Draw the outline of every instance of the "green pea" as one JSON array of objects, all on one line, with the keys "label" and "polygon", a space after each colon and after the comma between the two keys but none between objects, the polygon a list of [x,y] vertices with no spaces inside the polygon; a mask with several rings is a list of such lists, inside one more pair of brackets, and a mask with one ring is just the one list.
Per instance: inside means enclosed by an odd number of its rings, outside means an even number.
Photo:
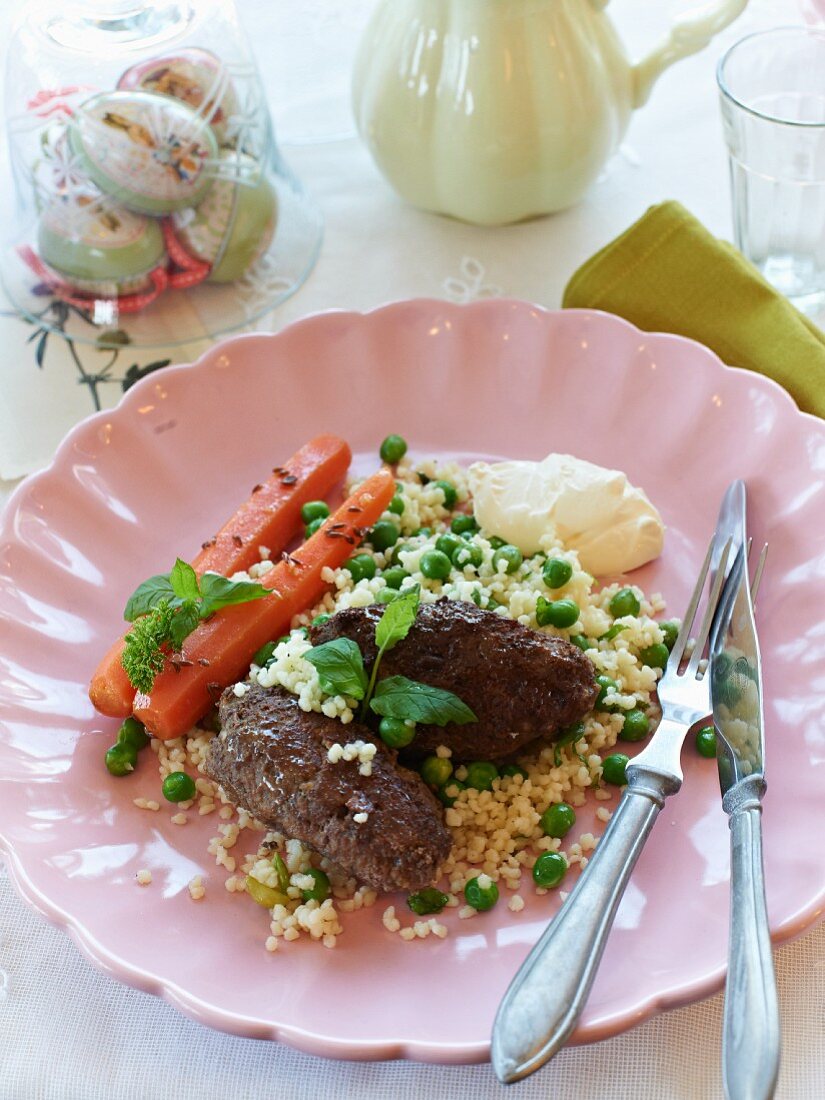
[{"label": "green pea", "polygon": [[602,634],[598,636],[598,641],[609,641],[618,636],[622,632],[628,629],[628,624],[614,623],[609,629]]},{"label": "green pea", "polygon": [[659,624],[664,636],[664,643],[667,647],[669,652],[672,650],[677,640],[680,628],[680,623],[676,621],[667,621]]},{"label": "green pea", "polygon": [[717,741],[715,728],[712,724],[701,728],[697,732],[695,738],[696,749],[701,756],[708,758],[714,758],[717,754]]},{"label": "green pea", "polygon": [[499,897],[499,891],[495,882],[490,881],[489,886],[483,887],[479,884],[479,877],[474,877],[467,882],[464,888],[464,895],[466,903],[478,911],[487,911],[495,905]]},{"label": "green pea", "polygon": [[493,568],[497,571],[502,571],[509,575],[516,573],[523,563],[523,556],[520,550],[515,546],[507,544],[496,549],[493,554],[492,560]]},{"label": "green pea", "polygon": [[117,745],[132,747],[137,753],[149,743],[151,739],[144,727],[138,720],[130,716],[125,719],[118,732]]},{"label": "green pea", "polygon": [[262,668],[266,667],[268,663],[273,656],[278,643],[273,640],[264,644],[253,656],[252,662]]},{"label": "green pea", "polygon": [[449,896],[433,887],[429,887],[407,896],[407,906],[418,915],[424,915],[441,912],[447,904]]},{"label": "green pea", "polygon": [[507,541],[497,536],[491,536],[488,540],[491,547],[494,551],[502,548],[507,545],[509,545]]},{"label": "green pea", "polygon": [[405,503],[402,497],[397,495],[393,497],[388,506],[388,511],[394,514],[399,515],[403,514],[405,507]]},{"label": "green pea", "polygon": [[473,762],[467,765],[467,773],[465,781],[468,787],[478,790],[491,790],[493,781],[500,776],[498,770],[494,763],[483,761]]},{"label": "green pea", "polygon": [[450,522],[450,529],[454,535],[474,535],[478,528],[475,520],[475,516],[467,516],[464,512],[457,516],[453,516]]},{"label": "green pea", "polygon": [[604,709],[605,699],[608,693],[618,693],[619,689],[618,683],[613,679],[603,674],[598,674],[595,679],[600,690],[596,698],[594,705],[594,709]]},{"label": "green pea", "polygon": [[605,781],[614,785],[622,786],[627,783],[626,769],[629,759],[627,755],[620,753],[614,753],[605,758],[602,763],[602,775]]},{"label": "green pea", "polygon": [[581,610],[576,602],[568,598],[552,601],[548,601],[540,595],[537,602],[536,617],[539,626],[551,625],[560,628],[567,628],[577,623]]},{"label": "green pea", "polygon": [[561,588],[570,581],[573,571],[572,566],[567,560],[558,558],[549,558],[544,564],[542,571],[542,577],[545,583],[549,588],[554,589]]},{"label": "green pea", "polygon": [[277,904],[286,905],[289,900],[288,896],[275,888],[267,886],[248,874],[246,878],[246,891],[253,901],[265,908],[271,909]]},{"label": "green pea", "polygon": [[407,451],[408,447],[406,440],[398,434],[391,434],[386,437],[381,444],[379,452],[382,461],[389,465],[395,465],[403,458]]},{"label": "green pea", "polygon": [[412,535],[427,538],[431,536],[432,532],[431,527],[423,526],[416,529]]},{"label": "green pea", "polygon": [[393,521],[387,520],[380,520],[373,526],[368,539],[376,551],[383,552],[395,545],[399,538],[399,528]]},{"label": "green pea", "polygon": [[435,548],[444,554],[451,559],[455,551],[464,546],[464,542],[459,536],[452,533],[447,533],[440,536],[436,541]]},{"label": "green pea", "polygon": [[545,835],[556,838],[563,838],[575,824],[576,816],[572,807],[567,802],[559,802],[549,806],[541,816],[540,823]]},{"label": "green pea", "polygon": [[326,900],[330,893],[331,889],[330,880],[324,871],[315,868],[311,868],[305,873],[313,878],[314,882],[313,887],[302,890],[302,896],[304,901],[315,900],[321,903]]},{"label": "green pea", "polygon": [[366,553],[359,553],[345,561],[343,568],[350,572],[354,583],[356,583],[363,579],[371,579],[375,577],[377,568],[374,558],[370,555]]},{"label": "green pea", "polygon": [[436,790],[446,784],[453,772],[453,767],[449,759],[431,755],[422,760],[419,771],[424,782]]},{"label": "green pea", "polygon": [[581,634],[571,635],[569,641],[583,651],[585,651],[593,646],[592,644],[586,636]]},{"label": "green pea", "polygon": [[422,574],[429,579],[440,580],[446,579],[450,574],[452,568],[450,560],[446,554],[439,550],[431,550],[423,554],[420,560],[419,568]]},{"label": "green pea", "polygon": [[622,740],[630,742],[635,742],[644,738],[649,733],[649,720],[646,714],[640,709],[633,709],[624,713],[624,725],[619,735]]},{"label": "green pea", "polygon": [[609,604],[609,610],[614,617],[635,616],[639,614],[640,608],[640,602],[632,588],[628,587],[623,587],[616,592],[611,598]]},{"label": "green pea", "polygon": [[456,514],[451,521],[451,531],[458,535],[471,534],[475,533],[479,530],[479,526],[474,517],[474,516],[466,514]]},{"label": "green pea", "polygon": [[537,859],[532,870],[532,876],[537,886],[544,888],[552,888],[558,886],[565,876],[568,869],[568,863],[564,856],[557,852],[543,852]]},{"label": "green pea", "polygon": [[384,588],[375,595],[375,602],[383,604],[387,604],[394,601],[401,593],[397,590],[392,588]]},{"label": "green pea", "polygon": [[509,764],[500,769],[500,775],[503,777],[513,777],[519,775],[524,779],[528,779],[528,774],[525,769],[515,764]]},{"label": "green pea", "polygon": [[173,803],[187,801],[194,798],[196,794],[196,786],[194,780],[186,772],[178,771],[168,774],[162,784],[162,791],[164,798]]},{"label": "green pea", "polygon": [[409,551],[410,548],[405,541],[399,540],[389,552],[385,555],[388,562],[392,565],[401,565],[400,557],[401,551]]},{"label": "green pea", "polygon": [[311,626],[316,627],[322,625],[328,621],[331,616],[326,613],[321,613],[311,620]]},{"label": "green pea", "polygon": [[415,736],[415,724],[408,724],[403,720],[384,716],[379,723],[379,734],[384,743],[393,748],[401,748],[410,744]]},{"label": "green pea", "polygon": [[458,569],[462,570],[468,566],[477,570],[483,561],[483,552],[480,546],[473,544],[469,544],[463,542],[454,552],[451,556],[452,563]]},{"label": "green pea", "polygon": [[448,808],[454,805],[460,791],[466,789],[467,784],[454,778],[450,778],[447,782],[438,789],[436,793],[441,802]]},{"label": "green pea", "polygon": [[392,589],[399,589],[404,579],[410,576],[409,572],[400,566],[393,566],[383,571],[382,576],[387,586]]},{"label": "green pea", "polygon": [[106,751],[105,758],[105,765],[111,775],[119,777],[126,775],[133,771],[137,763],[137,751],[133,746],[124,744],[115,744]]},{"label": "green pea", "polygon": [[300,514],[302,520],[306,525],[318,519],[322,520],[330,515],[330,509],[326,502],[321,500],[306,502],[302,507]]},{"label": "green pea", "polygon": [[322,526],[325,521],[325,517],[318,517],[307,524],[305,528],[305,538],[308,539]]},{"label": "green pea", "polygon": [[457,491],[451,482],[444,480],[438,480],[433,483],[435,487],[441,489],[444,495],[444,507],[450,511],[454,509],[457,503]]},{"label": "green pea", "polygon": [[654,668],[664,669],[667,664],[669,656],[669,651],[667,646],[663,643],[656,643],[641,650],[639,654],[640,659],[644,665]]}]

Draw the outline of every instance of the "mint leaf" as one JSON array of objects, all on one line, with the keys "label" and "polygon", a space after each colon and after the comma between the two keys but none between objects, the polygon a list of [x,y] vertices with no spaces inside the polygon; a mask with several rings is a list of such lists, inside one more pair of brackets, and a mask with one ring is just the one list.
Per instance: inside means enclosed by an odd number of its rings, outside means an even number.
[{"label": "mint leaf", "polygon": [[381,716],[413,721],[423,724],[444,726],[449,723],[464,724],[478,721],[476,715],[459,697],[449,691],[408,679],[402,676],[391,676],[377,683],[370,705],[372,710]]},{"label": "mint leaf", "polygon": [[185,638],[194,631],[200,621],[198,603],[194,600],[185,600],[178,609],[171,620],[170,631],[170,640],[174,650],[179,651]]},{"label": "mint leaf", "polygon": [[367,689],[367,678],[360,649],[353,640],[341,637],[312,648],[303,657],[317,668],[324,692],[331,695],[339,694],[358,700],[363,699]]},{"label": "mint leaf", "polygon": [[398,642],[406,637],[415,620],[420,601],[420,590],[418,584],[393,599],[387,606],[376,627],[375,636],[375,642],[379,649],[383,651],[389,650]]},{"label": "mint leaf", "polygon": [[197,576],[192,566],[178,557],[169,575],[169,580],[175,595],[182,601],[191,601],[196,600],[201,596]]},{"label": "mint leaf", "polygon": [[608,630],[601,635],[598,636],[597,640],[600,641],[604,640],[607,641],[611,640],[624,630],[628,629],[628,624],[613,624]]},{"label": "mint leaf", "polygon": [[583,722],[579,721],[560,731],[558,735],[554,740],[554,763],[556,767],[561,767],[561,749],[569,745],[575,745],[585,734],[585,727]]},{"label": "mint leaf", "polygon": [[169,605],[176,597],[168,574],[152,576],[141,584],[129,598],[124,611],[124,619],[129,622],[133,622],[138,618],[150,612],[164,600]]},{"label": "mint leaf", "polygon": [[257,582],[245,581],[233,581],[216,573],[206,571],[200,579],[200,591],[202,598],[200,609],[200,618],[204,619],[214,612],[228,606],[250,602],[269,595],[271,591]]}]

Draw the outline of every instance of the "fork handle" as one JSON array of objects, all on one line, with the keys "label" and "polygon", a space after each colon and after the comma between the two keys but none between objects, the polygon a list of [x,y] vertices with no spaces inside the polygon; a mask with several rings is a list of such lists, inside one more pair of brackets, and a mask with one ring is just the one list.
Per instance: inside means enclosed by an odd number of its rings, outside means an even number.
[{"label": "fork handle", "polygon": [[727,1100],[767,1100],[774,1095],[780,1056],[780,1030],[776,987],[767,917],[762,852],[761,814],[761,795],[764,785],[761,780],[752,784],[740,783],[727,794],[723,806],[730,815],[731,845],[731,899],[728,978],[726,984],[723,1030],[723,1072]]},{"label": "fork handle", "polygon": [[626,790],[600,842],[573,890],[515,976],[499,1008],[493,1028],[491,1058],[497,1077],[506,1084],[535,1072],[561,1048],[573,1032],[592,985],[620,901],[640,853],[667,796],[679,788],[679,780],[637,767],[630,767]]}]

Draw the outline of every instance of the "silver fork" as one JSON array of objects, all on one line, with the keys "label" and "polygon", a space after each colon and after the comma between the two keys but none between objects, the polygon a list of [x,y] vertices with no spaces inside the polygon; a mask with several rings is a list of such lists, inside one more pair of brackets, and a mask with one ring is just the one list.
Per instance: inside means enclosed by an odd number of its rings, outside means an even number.
[{"label": "silver fork", "polygon": [[496,1074],[503,1083],[515,1082],[538,1069],[562,1047],[574,1030],[593,983],[620,900],[646,840],[667,797],[679,790],[683,777],[679,757],[688,729],[711,712],[709,679],[699,668],[719,599],[731,546],[729,538],[719,554],[704,615],[687,663],[681,669],[708,574],[715,543],[711,542],[658,690],[663,717],[648,746],[627,765],[627,786],[604,834],[572,892],[514,978],[498,1010],[493,1029],[491,1057]]}]

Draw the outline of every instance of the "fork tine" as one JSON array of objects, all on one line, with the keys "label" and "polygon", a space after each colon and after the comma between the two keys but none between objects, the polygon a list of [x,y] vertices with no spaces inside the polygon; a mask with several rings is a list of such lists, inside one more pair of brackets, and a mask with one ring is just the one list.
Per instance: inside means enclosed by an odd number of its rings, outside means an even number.
[{"label": "fork tine", "polygon": [[689,662],[685,671],[685,676],[695,676],[710,632],[722,588],[726,578],[726,569],[732,541],[729,537],[724,546],[720,558],[717,571],[712,584],[700,631],[696,637],[694,649]]},{"label": "fork tine", "polygon": [[768,552],[768,543],[765,543],[760,554],[751,587],[751,601],[755,604],[761,581],[765,565]]},{"label": "fork tine", "polygon": [[681,627],[668,661],[668,670],[676,671],[683,657],[703,590],[714,546],[713,538],[710,543],[693,592],[683,618]]}]

